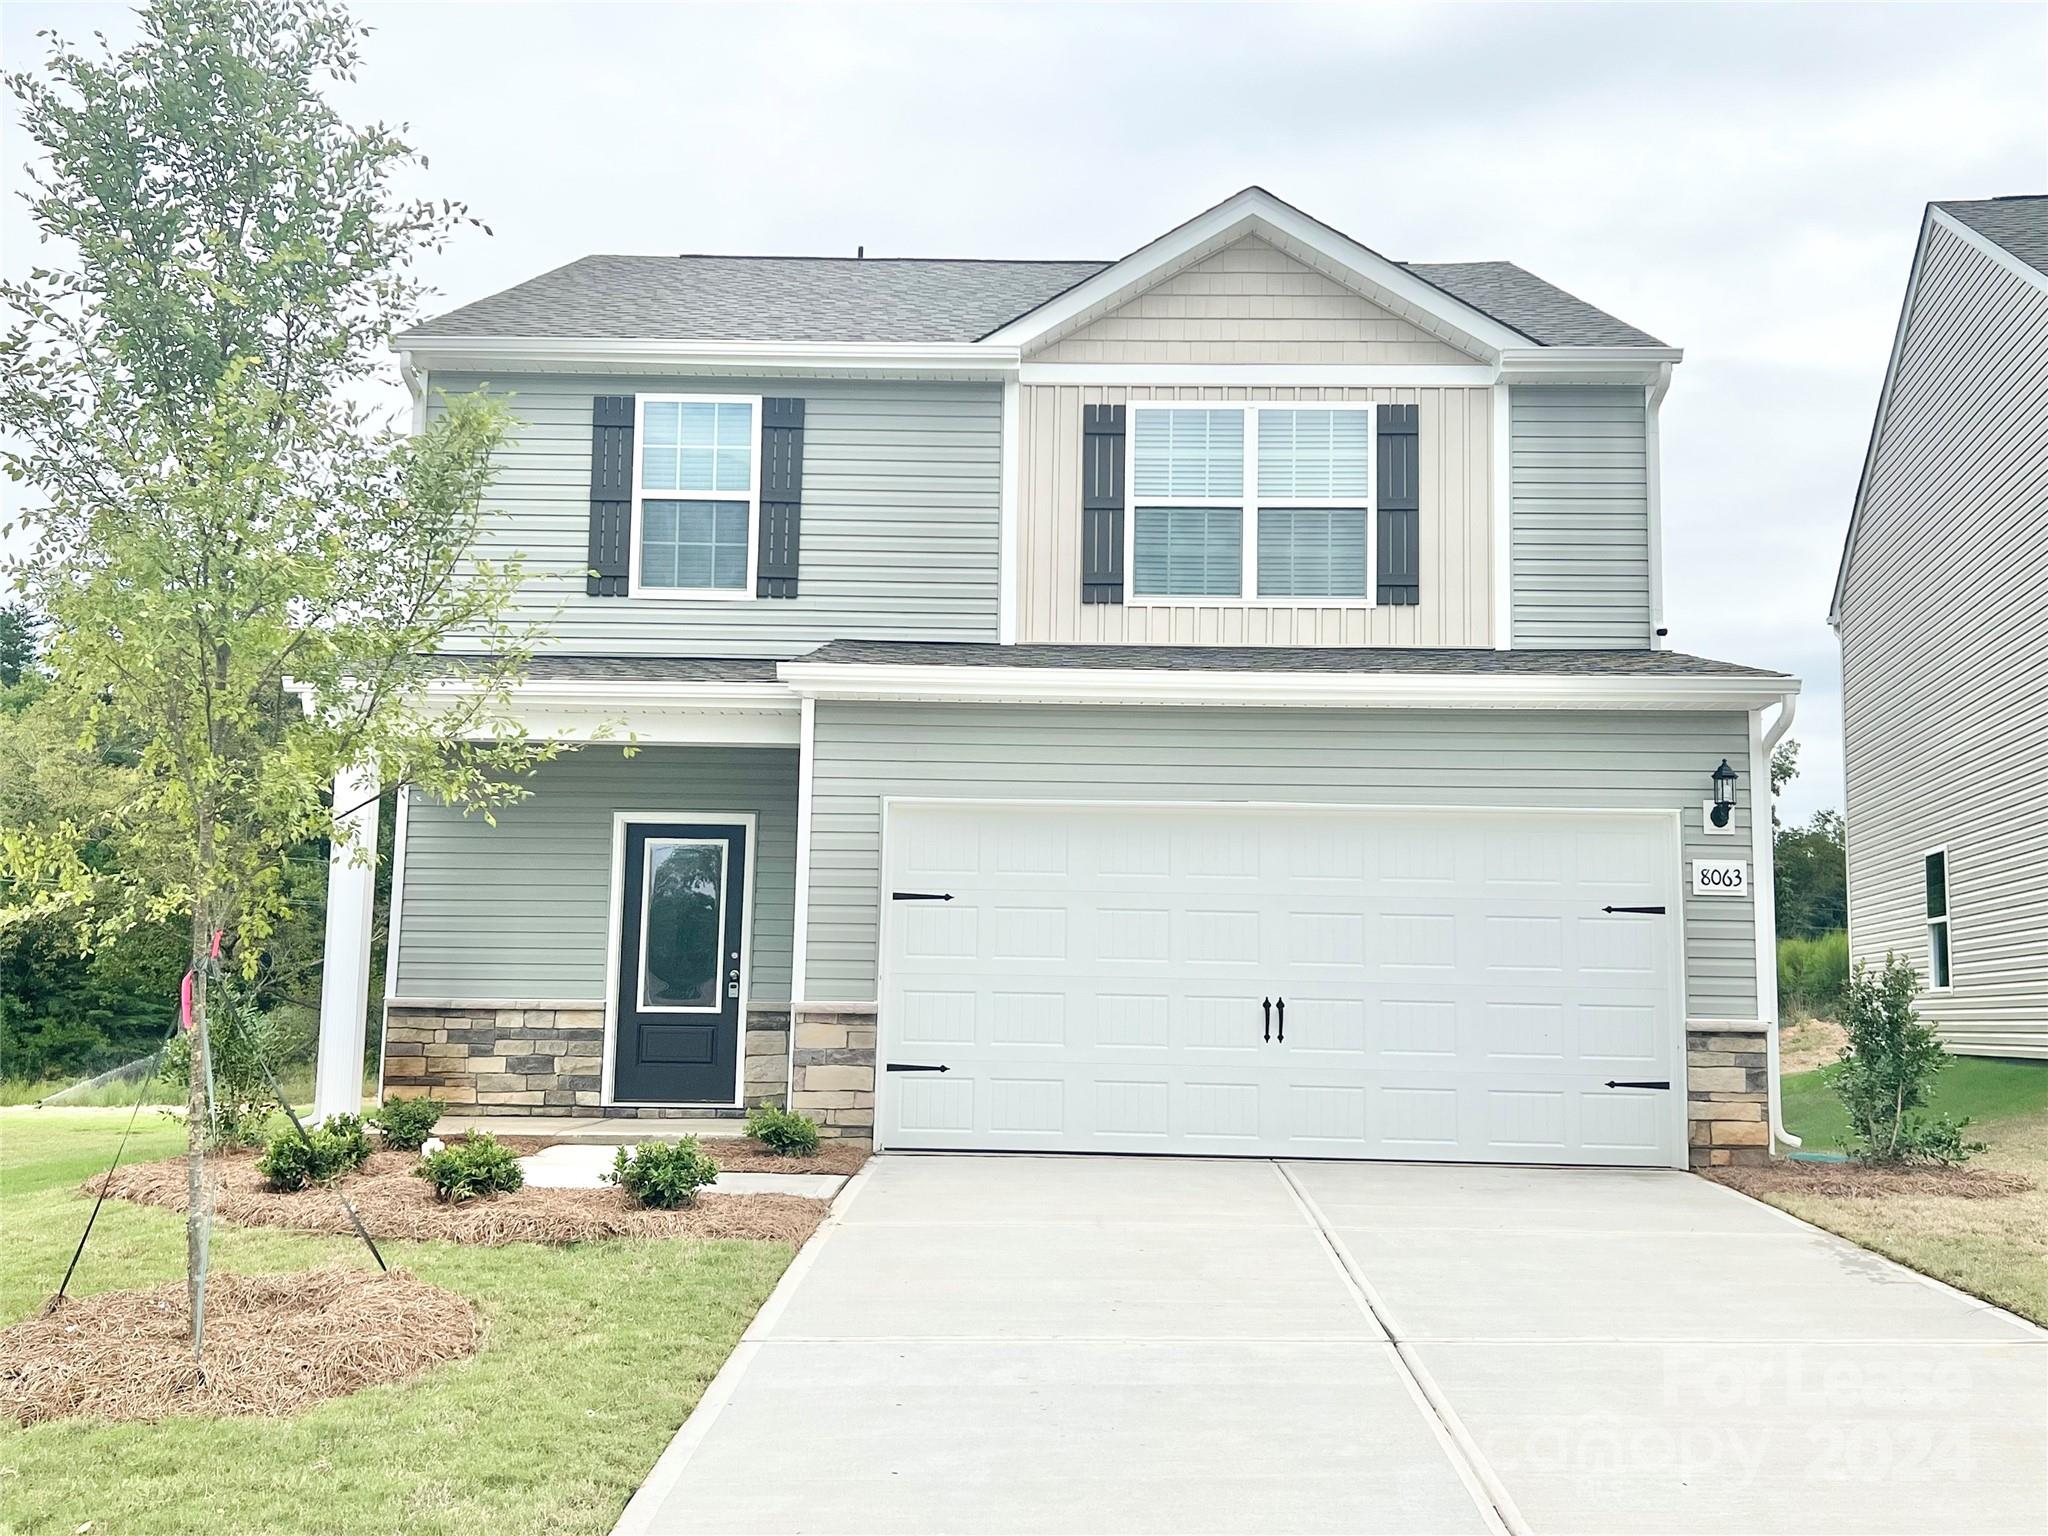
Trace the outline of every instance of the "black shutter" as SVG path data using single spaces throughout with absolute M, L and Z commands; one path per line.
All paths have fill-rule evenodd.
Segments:
M 1410 606 L 1419 604 L 1419 445 L 1418 406 L 1384 404 L 1377 406 L 1377 602 L 1383 605 Z
M 1084 604 L 1124 602 L 1125 408 L 1120 405 L 1088 405 L 1084 407 L 1082 446 L 1082 599 Z
M 800 398 L 770 398 L 763 400 L 761 489 L 757 597 L 794 599 L 798 594 L 801 495 L 803 474 L 805 401 Z
M 586 593 L 595 597 L 622 597 L 628 594 L 634 450 L 635 400 L 633 396 L 593 398 L 589 525 Z

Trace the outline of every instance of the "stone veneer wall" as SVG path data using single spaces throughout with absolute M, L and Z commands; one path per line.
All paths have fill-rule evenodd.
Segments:
M 1768 1119 L 1768 1041 L 1763 1034 L 1709 1026 L 1687 1029 L 1686 1083 L 1690 1165 L 1694 1168 L 1761 1164 L 1769 1160 L 1770 1138 Z
M 388 1009 L 384 1034 L 384 1093 L 387 1098 L 434 1097 L 481 1114 L 512 1116 L 585 1116 L 615 1118 L 677 1118 L 738 1117 L 744 1109 L 600 1105 L 604 1022 L 603 1009 L 505 1008 L 481 1004 L 469 1007 Z M 749 1009 L 744 1037 L 743 1096 L 746 1107 L 784 1100 L 789 1066 L 789 1014 L 781 1009 Z
M 797 1010 L 792 1033 L 794 1070 L 789 1107 L 816 1119 L 824 1136 L 865 1141 L 873 1140 L 876 1075 L 876 1010 L 805 1008 Z

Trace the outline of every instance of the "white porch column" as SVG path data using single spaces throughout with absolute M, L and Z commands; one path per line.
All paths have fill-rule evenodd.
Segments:
M 314 1102 L 315 1119 L 361 1110 L 367 1006 L 376 869 L 380 781 L 374 765 L 346 771 L 335 780 L 333 806 L 340 813 L 330 862 Z M 367 858 L 358 858 L 357 849 L 367 850 Z

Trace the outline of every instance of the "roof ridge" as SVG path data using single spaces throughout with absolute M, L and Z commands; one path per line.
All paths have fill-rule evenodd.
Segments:
M 613 252 L 592 252 L 577 260 L 608 259 L 664 260 L 798 261 L 872 265 L 881 263 L 1021 265 L 1042 266 L 1109 266 L 1112 261 L 1096 258 L 950 257 L 908 256 L 858 256 L 767 253 L 678 252 L 672 253 Z

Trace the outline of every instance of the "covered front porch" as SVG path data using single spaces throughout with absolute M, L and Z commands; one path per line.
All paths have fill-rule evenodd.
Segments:
M 531 738 L 563 742 L 568 749 L 530 774 L 526 797 L 485 817 L 398 788 L 377 1075 L 380 1097 L 439 1097 L 456 1117 L 694 1122 L 740 1119 L 755 1104 L 785 1100 L 789 1081 L 789 1000 L 796 886 L 800 710 L 766 661 L 540 658 L 517 696 L 519 720 Z M 316 1112 L 325 1115 L 359 1109 L 370 996 L 375 869 L 340 857 L 331 866 Z M 337 804 L 353 804 L 375 794 L 369 778 L 337 789 Z M 375 799 L 356 815 L 359 835 L 374 836 Z

